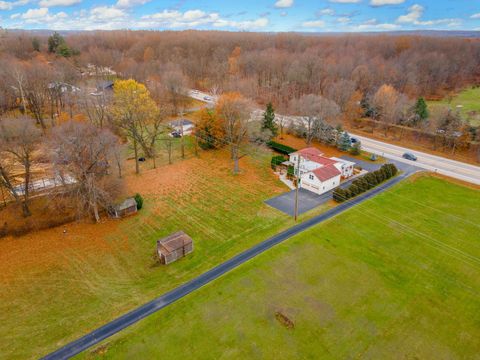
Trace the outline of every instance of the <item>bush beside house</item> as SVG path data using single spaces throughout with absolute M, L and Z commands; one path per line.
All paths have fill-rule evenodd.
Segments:
M 360 194 L 369 190 L 370 189 L 375 187 L 386 180 L 391 178 L 395 176 L 398 172 L 398 170 L 394 164 L 384 164 L 381 168 L 373 172 L 367 174 L 353 181 L 351 185 L 347 188 L 336 188 L 333 193 L 333 199 L 337 202 L 341 203 Z

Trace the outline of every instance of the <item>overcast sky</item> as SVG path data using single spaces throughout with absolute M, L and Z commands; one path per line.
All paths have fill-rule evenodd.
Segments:
M 102 1 L 80 0 L 0 0 L 0 26 L 6 28 L 77 30 L 110 29 L 155 29 L 162 30 L 205 29 L 255 31 L 299 31 L 306 32 L 359 31 L 384 31 L 422 29 L 463 30 L 480 30 L 480 0 L 292 0 L 242 0 L 236 1 L 178 0 L 170 1 L 128 0 Z

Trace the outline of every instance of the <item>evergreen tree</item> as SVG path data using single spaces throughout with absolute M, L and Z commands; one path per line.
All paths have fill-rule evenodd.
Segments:
M 426 120 L 429 116 L 428 108 L 426 103 L 423 97 L 419 97 L 414 107 L 414 111 L 417 117 L 422 121 Z
M 275 123 L 275 114 L 273 106 L 271 102 L 267 104 L 266 110 L 264 113 L 263 117 L 262 130 L 270 130 L 272 134 L 272 137 L 276 137 L 278 133 L 278 128 L 276 124 Z
M 38 38 L 33 37 L 35 38 L 32 39 L 32 46 L 34 51 L 40 52 L 40 43 L 38 39 Z
M 361 143 L 358 141 L 351 146 L 350 153 L 353 155 L 360 155 L 361 151 Z
M 351 139 L 350 141 L 350 136 L 346 131 L 342 133 L 338 141 L 337 146 L 339 150 L 344 151 L 348 151 L 350 147 Z
M 65 41 L 63 37 L 59 34 L 56 32 L 54 32 L 54 34 L 48 38 L 48 51 L 51 53 L 56 53 L 58 48 L 60 45 L 65 43 Z

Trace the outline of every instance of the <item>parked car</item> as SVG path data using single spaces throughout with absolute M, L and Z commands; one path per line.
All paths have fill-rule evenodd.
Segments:
M 408 160 L 415 161 L 417 161 L 417 157 L 413 154 L 408 152 L 406 153 L 404 153 L 402 157 Z
M 177 138 L 181 138 L 181 136 L 180 132 L 176 131 L 172 131 L 171 134 L 172 137 Z
M 350 141 L 351 141 L 352 144 L 354 144 L 358 142 L 358 139 L 354 138 L 356 137 L 351 137 Z
M 208 96 L 204 96 L 204 100 L 208 101 L 212 101 L 213 100 L 212 97 Z

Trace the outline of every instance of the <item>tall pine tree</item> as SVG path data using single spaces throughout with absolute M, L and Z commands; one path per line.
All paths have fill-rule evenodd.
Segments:
M 271 102 L 267 104 L 266 110 L 264 113 L 263 117 L 262 130 L 270 130 L 272 134 L 272 137 L 276 137 L 278 134 L 278 128 L 276 124 L 275 123 L 275 114 L 273 106 Z
M 426 103 L 423 97 L 419 97 L 415 105 L 414 110 L 415 114 L 417 115 L 419 119 L 423 121 L 427 119 L 429 116 L 428 108 Z

